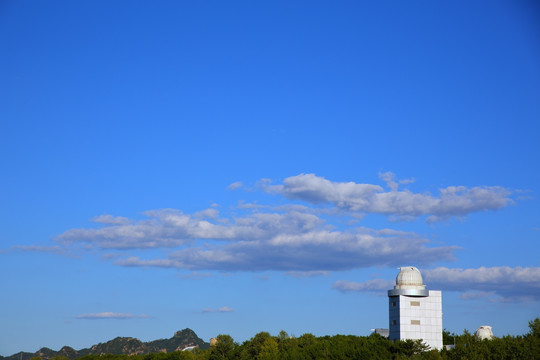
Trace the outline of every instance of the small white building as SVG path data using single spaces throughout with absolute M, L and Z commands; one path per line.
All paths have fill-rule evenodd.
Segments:
M 493 338 L 493 336 L 492 327 L 487 325 L 483 325 L 478 327 L 475 334 L 478 339 L 482 340 L 486 339 L 488 340 L 492 340 Z
M 396 279 L 396 284 L 393 289 L 388 291 L 389 303 L 389 339 L 393 340 L 420 339 L 432 348 L 439 350 L 443 347 L 442 332 L 442 295 L 441 291 L 431 290 L 426 290 L 420 271 L 416 267 L 410 266 L 405 267 L 401 267 Z

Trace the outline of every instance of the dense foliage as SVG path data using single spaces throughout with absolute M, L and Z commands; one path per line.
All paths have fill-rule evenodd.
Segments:
M 454 348 L 438 351 L 429 349 L 419 341 L 391 341 L 377 334 L 366 337 L 343 335 L 316 337 L 311 334 L 305 334 L 299 337 L 289 336 L 284 330 L 275 337 L 266 332 L 261 332 L 242 344 L 236 343 L 230 335 L 218 335 L 217 344 L 206 350 L 180 351 L 168 353 L 156 353 L 144 355 L 87 355 L 80 358 L 82 360 L 279 360 L 326 359 L 330 360 L 349 359 L 443 359 L 451 360 L 502 359 L 540 359 L 540 318 L 529 322 L 530 332 L 522 336 L 506 336 L 489 340 L 480 340 L 465 330 L 461 336 L 444 332 L 444 343 L 455 344 Z M 57 356 L 50 360 L 68 360 L 68 358 Z
M 498 338 L 496 337 L 491 340 L 480 340 L 475 336 L 466 331 L 461 335 L 452 335 L 455 339 L 455 348 L 449 351 L 442 350 L 441 355 L 443 359 L 466 359 L 470 360 L 483 359 L 540 359 L 540 319 L 537 318 L 529 322 L 529 327 L 530 331 L 524 336 L 506 336 Z

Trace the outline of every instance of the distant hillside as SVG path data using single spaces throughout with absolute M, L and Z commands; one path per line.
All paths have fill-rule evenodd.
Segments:
M 0 356 L 0 360 L 29 360 L 34 357 L 39 357 L 44 360 L 52 358 L 56 356 L 64 356 L 70 359 L 75 359 L 86 355 L 101 354 L 116 354 L 137 355 L 161 352 L 166 352 L 168 353 L 182 350 L 187 347 L 192 346 L 197 346 L 202 349 L 209 349 L 209 344 L 200 339 L 193 330 L 187 328 L 176 332 L 172 338 L 168 339 L 160 339 L 148 342 L 143 342 L 135 338 L 127 337 L 118 337 L 105 343 L 100 343 L 89 348 L 82 349 L 78 351 L 66 345 L 58 351 L 53 350 L 45 347 L 34 353 L 24 352 L 17 353 L 7 357 Z

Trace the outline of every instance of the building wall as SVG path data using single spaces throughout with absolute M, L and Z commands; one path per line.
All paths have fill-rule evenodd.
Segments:
M 421 339 L 433 349 L 441 349 L 443 345 L 442 340 L 442 296 L 441 291 L 436 291 L 430 290 L 428 297 L 415 297 L 402 295 L 389 297 L 389 338 L 393 340 L 402 339 Z

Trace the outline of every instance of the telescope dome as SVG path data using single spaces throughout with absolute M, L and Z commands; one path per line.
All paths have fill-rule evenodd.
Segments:
M 421 273 L 416 267 L 412 266 L 399 267 L 400 272 L 398 274 L 396 278 L 396 284 L 393 289 L 388 291 L 389 296 L 396 296 L 400 295 L 411 296 L 417 296 L 422 297 L 429 296 L 429 292 L 426 287 L 423 283 L 423 279 Z
M 401 267 L 399 272 L 396 278 L 396 285 L 398 288 L 417 287 L 423 287 L 423 279 L 421 274 L 419 270 L 415 267 L 411 266 Z

